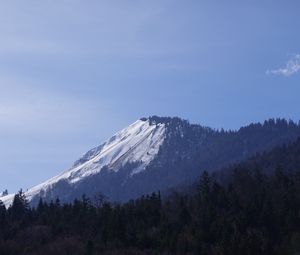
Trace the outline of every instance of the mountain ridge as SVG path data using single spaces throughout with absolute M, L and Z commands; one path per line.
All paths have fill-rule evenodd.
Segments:
M 53 200 L 59 197 L 65 202 L 69 202 L 83 194 L 91 196 L 97 193 L 102 193 L 110 199 L 116 201 L 125 201 L 153 191 L 161 190 L 175 186 L 181 182 L 195 178 L 204 170 L 212 171 L 251 156 L 256 153 L 271 149 L 278 145 L 295 141 L 300 135 L 300 128 L 299 124 L 281 119 L 271 119 L 262 123 L 251 124 L 234 131 L 216 130 L 196 124 L 191 124 L 187 121 L 179 118 L 152 116 L 148 118 L 142 118 L 117 133 L 101 145 L 90 150 L 74 163 L 71 168 L 45 182 L 33 187 L 25 193 L 28 199 L 34 204 L 40 197 L 46 200 Z M 0 198 L 7 204 L 11 203 L 13 195 Z

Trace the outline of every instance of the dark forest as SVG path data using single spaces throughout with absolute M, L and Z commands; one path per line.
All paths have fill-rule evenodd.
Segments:
M 260 155 L 227 169 L 230 176 L 225 185 L 214 175 L 204 172 L 189 193 L 183 192 L 174 192 L 163 198 L 158 192 L 121 204 L 107 202 L 100 194 L 95 198 L 89 199 L 85 197 L 72 203 L 63 204 L 58 200 L 48 203 L 40 201 L 37 207 L 30 207 L 22 191 L 15 196 L 12 206 L 6 209 L 2 203 L 0 207 L 0 247 L 1 255 L 16 254 L 157 254 L 213 254 L 217 255 L 248 254 L 298 254 L 300 250 L 300 140 L 293 144 L 281 147 Z

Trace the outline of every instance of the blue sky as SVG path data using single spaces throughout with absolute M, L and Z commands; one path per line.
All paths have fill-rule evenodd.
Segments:
M 78 157 L 89 149 L 99 144 L 115 132 L 141 117 L 150 115 L 179 116 L 194 122 L 217 128 L 235 129 L 243 125 L 273 117 L 284 117 L 298 121 L 300 114 L 300 17 L 300 2 L 296 0 L 230 0 L 226 1 L 176 0 L 88 0 L 30 0 L 24 1 L 11 0 L 1 2 L 0 17 L 0 190 L 7 188 L 12 192 L 21 188 L 26 189 L 68 168 Z

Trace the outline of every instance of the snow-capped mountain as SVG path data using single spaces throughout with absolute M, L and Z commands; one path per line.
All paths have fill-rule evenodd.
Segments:
M 145 168 L 153 159 L 158 152 L 161 144 L 163 143 L 165 134 L 165 125 L 161 123 L 154 125 L 150 125 L 149 120 L 144 121 L 138 120 L 127 128 L 119 132 L 102 145 L 91 150 L 85 154 L 82 158 L 75 162 L 71 169 L 52 179 L 51 179 L 50 183 L 56 182 L 61 179 L 66 179 L 71 183 L 75 183 L 86 177 L 100 172 L 103 167 L 105 166 L 109 167 L 112 171 L 118 171 L 121 167 L 130 162 L 140 162 L 139 166 L 131 171 L 131 175 L 137 174 L 139 172 L 145 170 Z
M 161 123 L 155 124 L 156 125 L 150 124 L 150 119 L 142 120 L 141 119 L 117 133 L 103 144 L 87 152 L 83 157 L 76 161 L 72 167 L 66 171 L 38 185 L 31 188 L 25 192 L 26 196 L 29 201 L 35 197 L 48 191 L 60 181 L 64 180 L 70 184 L 75 184 L 87 177 L 97 174 L 105 167 L 116 172 L 128 163 L 137 163 L 135 168 L 131 169 L 130 176 L 132 176 L 140 172 L 145 170 L 147 165 L 151 162 L 158 152 L 161 145 L 165 138 L 165 124 Z M 2 201 L 6 204 L 10 204 L 14 195 L 12 194 L 2 197 Z
M 126 201 L 154 191 L 165 190 L 186 181 L 192 181 L 200 175 L 203 170 L 211 171 L 246 158 L 258 152 L 269 150 L 278 145 L 295 141 L 300 135 L 300 126 L 294 123 L 283 120 L 270 120 L 263 123 L 253 124 L 235 131 L 217 131 L 210 128 L 192 124 L 179 118 L 163 118 L 154 116 L 141 119 L 117 133 L 103 144 L 87 152 L 83 157 L 76 161 L 70 169 L 30 189 L 25 192 L 27 198 L 32 204 L 36 204 L 39 198 L 49 201 L 59 197 L 62 202 L 70 202 L 84 194 L 91 198 L 99 193 L 114 201 Z M 14 195 L 12 194 L 0 198 L 7 205 L 11 204 Z

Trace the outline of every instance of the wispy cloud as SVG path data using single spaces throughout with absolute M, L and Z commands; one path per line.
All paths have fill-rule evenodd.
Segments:
M 300 54 L 296 54 L 287 62 L 285 67 L 283 68 L 276 69 L 272 70 L 268 70 L 266 73 L 268 74 L 281 75 L 288 77 L 297 73 L 300 71 Z
M 100 129 L 100 122 L 95 119 L 94 113 L 97 112 L 97 116 L 107 120 L 109 117 L 109 107 L 109 103 L 103 99 L 93 100 L 56 90 L 51 89 L 49 85 L 41 86 L 41 82 L 37 79 L 32 79 L 24 77 L 16 77 L 4 76 L 0 74 L 0 141 L 2 137 L 2 134 L 23 135 L 33 134 L 42 137 L 51 135 L 56 136 L 66 137 L 70 135 L 83 135 L 93 125 L 97 125 Z M 44 81 L 43 85 L 47 84 Z

